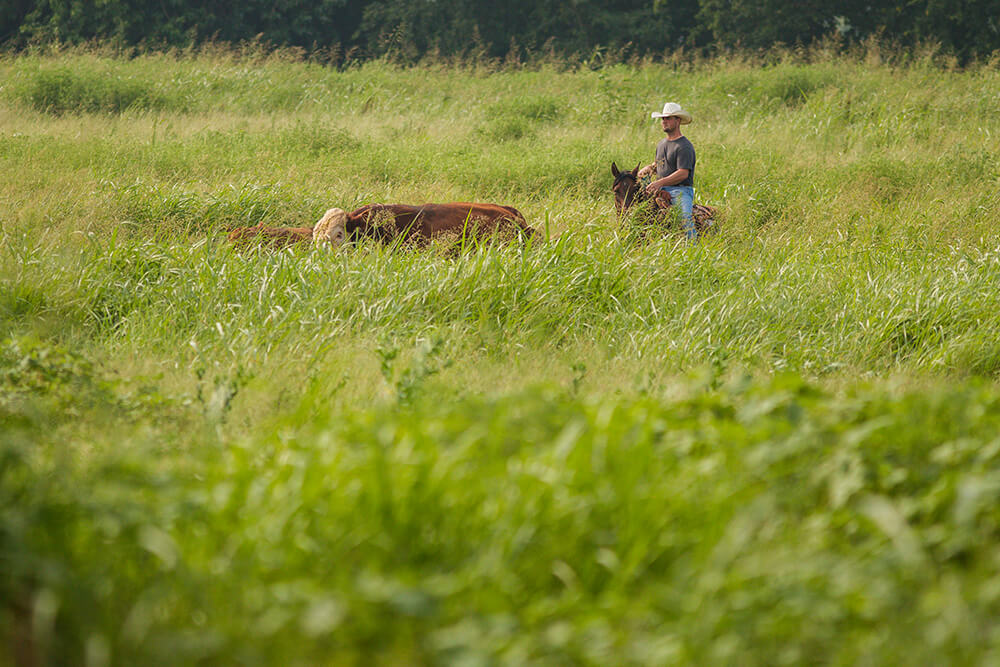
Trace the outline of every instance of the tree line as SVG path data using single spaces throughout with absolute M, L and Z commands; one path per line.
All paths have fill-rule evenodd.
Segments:
M 765 49 L 779 45 L 792 46 L 834 36 L 849 42 L 875 38 L 906 47 L 930 43 L 963 61 L 988 57 L 1000 48 L 1000 0 L 844 0 L 839 3 L 816 0 L 509 0 L 487 3 L 480 0 L 219 0 L 210 4 L 188 0 L 3 0 L 8 7 L 0 13 L 0 43 L 9 51 L 47 43 L 77 44 L 93 41 L 150 49 L 196 46 L 206 42 L 238 43 L 256 40 L 275 46 L 298 47 L 310 52 L 322 51 L 362 59 L 390 55 L 412 62 L 429 56 L 517 58 L 535 51 L 590 57 L 603 49 L 620 54 L 657 57 L 677 50 L 707 53 L 736 49 Z

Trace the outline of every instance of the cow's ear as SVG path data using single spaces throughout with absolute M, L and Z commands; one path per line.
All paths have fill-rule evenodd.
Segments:
M 613 160 L 611 167 L 611 172 L 613 176 L 617 178 L 620 172 L 615 162 Z
M 638 163 L 636 167 L 631 173 L 634 178 L 637 178 L 638 173 L 640 169 L 641 163 L 642 162 Z

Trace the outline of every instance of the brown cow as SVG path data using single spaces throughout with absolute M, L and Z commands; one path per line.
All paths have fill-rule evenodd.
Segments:
M 325 240 L 335 247 L 348 240 L 353 241 L 370 238 L 383 243 L 412 242 L 422 246 L 434 238 L 467 242 L 537 238 L 537 232 L 526 224 L 524 217 L 516 208 L 486 203 L 459 202 L 455 203 L 413 205 L 399 204 L 370 204 L 346 214 L 344 218 L 334 215 L 334 219 L 327 221 L 335 209 L 331 209 L 316 225 L 317 231 L 323 226 Z

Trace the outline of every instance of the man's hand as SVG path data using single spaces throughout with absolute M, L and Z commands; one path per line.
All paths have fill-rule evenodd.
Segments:
M 668 187 L 683 182 L 689 174 L 689 170 L 685 169 L 679 169 L 669 175 L 655 180 L 646 186 L 645 190 L 647 194 L 652 195 L 661 187 Z
M 643 178 L 648 175 L 652 173 L 655 167 L 655 164 L 650 164 L 641 168 L 638 173 L 638 178 Z

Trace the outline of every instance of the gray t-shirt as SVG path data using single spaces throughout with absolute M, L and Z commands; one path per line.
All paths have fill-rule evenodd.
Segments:
M 657 146 L 655 163 L 657 171 L 657 178 L 662 178 L 673 173 L 678 169 L 687 169 L 689 173 L 686 179 L 676 185 L 683 186 L 694 186 L 694 174 L 696 159 L 694 147 L 686 137 L 682 136 L 678 139 L 672 141 L 666 138 L 660 141 Z

